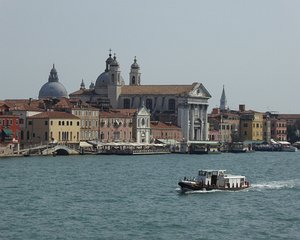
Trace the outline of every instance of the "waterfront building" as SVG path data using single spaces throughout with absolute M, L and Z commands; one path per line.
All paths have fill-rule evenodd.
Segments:
M 235 111 L 231 111 L 228 109 L 222 112 L 220 108 L 213 108 L 211 115 L 210 113 L 208 119 L 210 126 L 210 141 L 219 141 L 224 143 L 228 143 L 230 142 L 239 140 L 237 136 L 239 130 L 240 120 L 239 114 Z M 236 139 L 233 139 L 234 135 Z
M 293 142 L 300 141 L 300 114 L 278 114 L 278 118 L 286 121 L 287 131 L 287 140 L 293 143 Z
M 103 73 L 100 74 L 95 83 L 95 85 L 91 85 L 89 89 L 86 89 L 84 84 L 81 82 L 79 90 L 70 94 L 70 98 L 79 99 L 83 102 L 86 102 L 102 110 L 115 109 L 139 109 L 144 105 L 151 112 L 151 121 L 171 122 L 180 127 L 185 141 L 200 140 L 208 140 L 208 125 L 207 116 L 208 100 L 212 97 L 201 83 L 196 83 L 184 85 L 142 85 L 140 67 L 135 57 L 130 69 L 129 80 L 129 84 L 125 85 L 116 56 L 112 57 L 111 52 L 106 62 L 106 67 Z
M 67 98 L 63 97 L 53 102 L 52 100 L 53 105 L 49 106 L 49 109 L 53 109 L 55 111 L 60 111 L 70 113 L 80 118 L 80 139 L 81 141 L 85 141 L 98 140 L 99 134 L 99 109 L 91 107 L 89 104 L 83 103 L 81 101 L 74 99 L 71 100 Z
M 76 116 L 80 118 L 81 127 L 80 130 L 80 140 L 83 141 L 94 140 L 98 140 L 99 136 L 99 110 L 96 108 L 91 107 L 87 106 L 79 106 L 81 107 L 76 107 L 72 108 L 71 113 Z
M 5 145 L 9 143 L 19 143 L 20 141 L 20 133 L 19 116 L 11 115 L 1 115 L 0 113 L 0 144 L 5 144 Z
M 48 82 L 44 84 L 41 88 L 39 92 L 39 99 L 51 98 L 55 98 L 68 97 L 68 96 L 67 92 L 65 88 L 59 81 L 58 75 L 54 65 L 53 63 L 53 68 L 51 69 L 50 74 L 48 80 Z
M 111 142 L 133 142 L 136 140 L 133 136 L 132 130 L 133 126 L 133 117 L 136 110 L 134 109 L 115 109 L 117 110 L 103 111 L 99 111 L 99 141 L 104 143 Z
M 76 117 L 76 116 L 69 113 L 63 112 L 52 111 L 48 111 L 29 117 L 28 119 L 26 135 L 26 142 L 32 144 L 45 144 L 57 142 L 58 143 L 79 143 L 80 139 L 80 118 Z
M 44 111 L 43 110 L 39 108 L 32 106 L 29 105 L 24 102 L 23 104 L 20 103 L 10 108 L 10 112 L 14 115 L 19 116 L 20 134 L 20 143 L 21 147 L 24 147 L 25 141 L 25 134 L 27 131 L 28 122 L 28 118 L 35 115 L 40 113 Z
M 1 101 L 0 104 L 0 115 L 4 115 L 8 113 L 9 113 L 10 106 L 6 103 L 3 101 Z
M 271 119 L 271 138 L 277 141 L 287 141 L 287 127 L 286 120 L 284 119 L 278 119 L 274 118 L 276 119 Z
M 239 115 L 240 113 L 240 134 L 239 134 L 241 141 L 263 141 L 263 123 L 264 125 L 263 113 L 258 112 L 250 110 L 245 111 L 245 105 L 240 105 L 239 110 L 240 110 Z
M 174 140 L 178 142 L 182 141 L 182 135 L 181 130 L 178 126 L 173 124 L 170 122 L 162 123 L 164 122 L 156 121 L 152 121 L 150 122 L 151 132 L 151 138 L 154 142 L 157 139 L 164 142 L 164 143 L 168 143 L 168 141 L 172 141 Z
M 272 139 L 276 141 L 287 141 L 287 123 L 286 119 L 281 119 L 278 115 L 280 114 L 273 112 L 266 112 L 264 115 L 264 139 L 266 142 L 270 142 L 271 140 Z
M 278 114 L 278 118 L 281 119 L 282 119 L 286 120 L 287 126 L 295 126 L 300 127 L 300 114 Z
M 211 113 L 211 114 L 208 115 L 209 127 L 209 140 L 212 141 L 218 141 L 224 143 L 230 143 L 234 141 L 239 141 L 239 128 L 240 120 L 239 113 L 236 111 L 230 110 L 228 107 L 224 84 L 220 100 L 220 104 L 219 108 L 214 108 Z

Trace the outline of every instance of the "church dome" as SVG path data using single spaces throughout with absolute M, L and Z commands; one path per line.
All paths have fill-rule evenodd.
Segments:
M 53 68 L 51 69 L 50 74 L 48 80 L 48 82 L 44 84 L 41 88 L 39 92 L 39 99 L 46 98 L 55 98 L 68 97 L 67 91 L 66 90 L 64 86 L 59 82 L 57 72 L 53 63 Z
M 95 83 L 95 88 L 109 85 L 110 81 L 110 79 L 109 72 L 105 71 L 106 72 L 101 73 L 97 79 Z

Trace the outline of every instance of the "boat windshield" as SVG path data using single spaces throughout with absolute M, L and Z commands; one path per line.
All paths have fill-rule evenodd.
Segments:
M 206 173 L 208 172 L 200 170 L 199 172 L 199 176 L 206 176 Z

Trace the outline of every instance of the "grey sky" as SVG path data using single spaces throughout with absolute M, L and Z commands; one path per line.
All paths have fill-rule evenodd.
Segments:
M 240 103 L 246 104 L 246 108 L 261 111 L 278 111 L 282 113 L 299 113 L 300 65 L 300 1 L 296 0 L 259 0 L 243 1 L 159 0 L 144 1 L 138 0 L 111 0 L 107 1 L 91 0 L 53 0 L 49 1 L 35 0 L 0 0 L 0 99 L 13 98 L 37 98 L 40 87 L 46 82 L 53 63 L 57 69 L 60 81 L 69 93 L 78 90 L 82 77 L 87 86 L 105 69 L 105 62 L 110 48 L 115 52 L 121 68 L 123 78 L 128 82 L 129 69 L 136 55 L 142 71 L 142 84 L 186 84 L 201 81 L 213 97 L 209 102 L 211 107 L 218 106 L 224 83 L 229 107 L 236 110 Z

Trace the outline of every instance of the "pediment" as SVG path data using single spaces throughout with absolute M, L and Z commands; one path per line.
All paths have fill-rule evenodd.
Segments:
M 137 114 L 139 116 L 150 116 L 150 113 L 145 106 L 142 106 L 139 110 Z
M 211 98 L 211 95 L 210 94 L 202 84 L 197 84 L 193 90 L 191 92 L 190 90 L 189 96 L 194 97 L 200 97 L 207 98 Z

